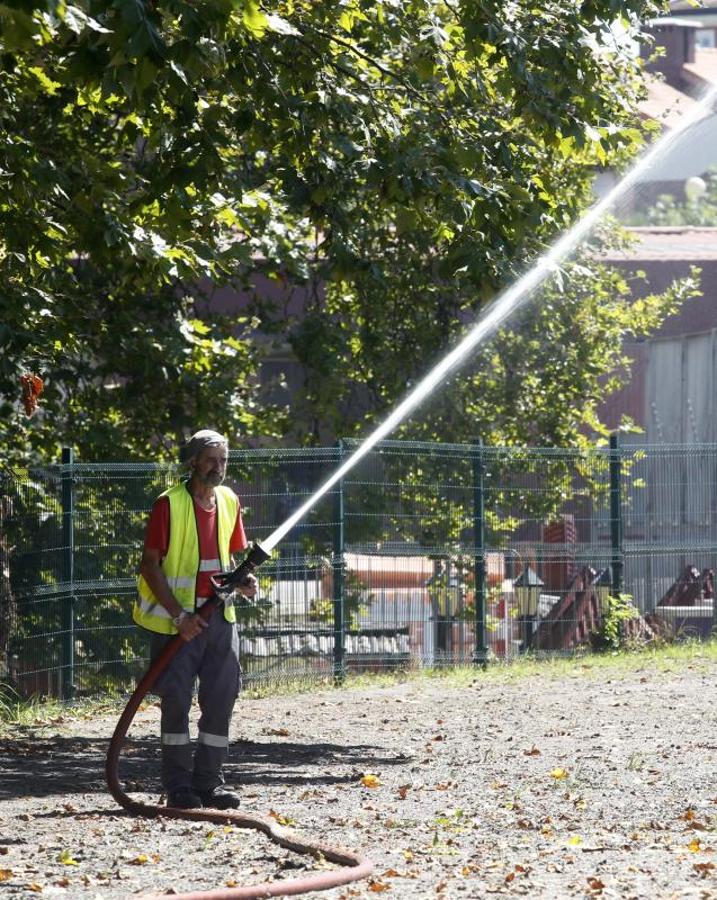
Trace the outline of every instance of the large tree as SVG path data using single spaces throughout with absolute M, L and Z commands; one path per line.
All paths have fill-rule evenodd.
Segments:
M 305 370 L 305 386 L 294 408 L 295 437 L 307 440 L 361 427 L 364 417 L 379 414 L 501 286 L 577 216 L 589 200 L 592 167 L 627 160 L 642 142 L 633 114 L 642 88 L 638 63 L 621 34 L 639 37 L 639 21 L 662 6 L 649 0 L 499 2 L 491 0 L 287 0 L 259 4 L 252 0 L 20 0 L 0 5 L 0 238 L 2 450 L 12 461 L 50 454 L 67 441 L 94 457 L 144 453 L 195 424 L 211 422 L 231 432 L 277 433 L 284 423 L 261 399 L 257 329 L 288 339 Z M 199 284 L 249 286 L 257 273 L 308 288 L 300 317 L 287 320 L 256 290 L 256 318 L 212 314 Z M 18 377 L 28 370 L 44 375 L 46 388 L 42 413 L 28 422 L 18 401 Z M 566 423 L 557 420 L 539 439 L 564 439 Z M 568 363 L 579 377 L 586 361 L 574 353 Z M 509 392 L 501 398 L 506 420 L 515 401 Z M 541 390 L 549 391 L 553 368 L 547 365 Z M 620 308 L 621 328 L 633 327 Z

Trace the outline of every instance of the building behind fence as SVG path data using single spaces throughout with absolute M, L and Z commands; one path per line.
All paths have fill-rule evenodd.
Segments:
M 628 626 L 637 637 L 709 636 L 714 628 L 713 571 L 717 550 L 717 445 L 622 447 L 613 439 L 609 447 L 584 450 L 490 448 L 475 444 L 383 442 L 346 475 L 289 534 L 260 572 L 259 602 L 239 609 L 243 665 L 249 681 L 339 676 L 346 672 L 463 664 L 525 653 L 565 653 L 600 645 L 611 598 L 629 594 L 640 615 Z M 180 476 L 174 466 L 75 462 L 71 450 L 64 450 L 62 464 L 0 475 L 0 679 L 22 693 L 68 698 L 129 689 L 146 665 L 148 642 L 130 620 L 145 523 L 153 499 Z M 242 500 L 247 534 L 261 542 L 322 484 L 355 445 L 348 440 L 332 448 L 232 451 L 227 479 Z

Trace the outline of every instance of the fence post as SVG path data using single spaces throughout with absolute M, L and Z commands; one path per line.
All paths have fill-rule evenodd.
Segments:
M 66 588 L 61 600 L 61 626 L 62 640 L 61 669 L 61 698 L 65 700 L 72 699 L 74 691 L 74 645 L 75 641 L 74 630 L 74 517 L 74 452 L 72 447 L 62 447 L 61 490 L 62 528 L 62 579 Z
M 344 486 L 342 477 L 337 483 L 334 494 L 333 565 L 333 614 L 334 636 L 333 671 L 334 680 L 340 682 L 344 679 L 345 673 L 344 579 L 344 544 L 345 540 L 344 525 Z M 340 439 L 336 444 L 338 452 L 338 466 L 342 464 L 344 452 L 344 442 Z
M 484 488 L 484 475 L 485 471 L 483 445 L 480 439 L 474 442 L 474 451 L 472 457 L 473 468 L 474 508 L 473 512 L 474 524 L 474 580 L 475 588 L 474 607 L 474 642 L 473 663 L 481 666 L 486 662 L 488 649 L 485 642 L 486 606 L 486 568 L 485 545 Z
M 623 568 L 624 564 L 623 547 L 622 501 L 621 492 L 621 459 L 618 434 L 610 435 L 610 457 L 609 466 L 610 488 L 610 530 L 612 557 L 612 595 L 618 597 L 623 591 Z

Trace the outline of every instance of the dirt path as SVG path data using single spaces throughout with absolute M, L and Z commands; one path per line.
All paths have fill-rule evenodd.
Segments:
M 534 897 L 717 898 L 717 664 L 705 661 L 667 671 L 644 667 L 630 672 L 586 671 L 578 665 L 568 674 L 519 680 L 484 676 L 464 685 L 426 679 L 396 685 L 241 701 L 235 714 L 228 782 L 240 786 L 247 811 L 280 816 L 306 834 L 361 850 L 376 863 L 375 879 L 322 894 L 325 898 L 482 897 L 491 893 Z M 0 741 L 0 885 L 6 898 L 54 897 L 114 900 L 172 888 L 177 891 L 294 877 L 318 864 L 274 847 L 256 833 L 201 824 L 133 819 L 119 813 L 104 790 L 103 763 L 114 714 L 11 734 Z M 137 792 L 156 802 L 158 708 L 151 706 L 138 714 L 121 776 Z M 375 774 L 379 785 L 366 788 L 360 779 Z

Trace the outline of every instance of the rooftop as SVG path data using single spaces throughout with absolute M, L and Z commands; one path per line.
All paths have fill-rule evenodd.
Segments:
M 657 26 L 665 26 L 691 28 L 702 28 L 702 23 L 693 20 L 672 16 L 661 16 L 663 17 L 652 18 L 647 20 L 647 24 L 654 27 Z
M 691 110 L 699 102 L 690 96 L 668 84 L 658 76 L 648 74 L 647 79 L 648 97 L 638 105 L 643 117 L 656 120 L 666 129 L 670 129 L 676 125 L 683 114 Z M 708 115 L 709 111 L 705 108 L 704 115 Z
M 624 251 L 609 251 L 602 259 L 608 262 L 653 260 L 666 261 L 691 261 L 695 262 L 711 260 L 717 261 L 717 227 L 673 226 L 648 226 L 646 227 L 634 227 L 627 230 L 637 239 L 632 247 Z
M 695 63 L 685 63 L 682 67 L 684 90 L 666 82 L 662 75 L 646 74 L 647 98 L 639 104 L 639 110 L 643 117 L 657 121 L 667 130 L 675 126 L 682 115 L 693 109 L 698 102 L 698 98 L 713 84 L 717 84 L 717 48 L 695 48 Z M 705 108 L 703 116 L 709 115 L 709 110 Z
M 699 0 L 699 6 L 696 7 L 695 0 L 671 0 L 670 5 L 670 10 L 672 13 L 691 14 L 698 15 L 713 10 L 717 11 L 717 0 Z
M 709 84 L 713 84 L 717 83 L 717 49 L 713 48 L 696 48 L 695 53 L 695 63 L 685 63 L 683 67 L 687 72 Z

